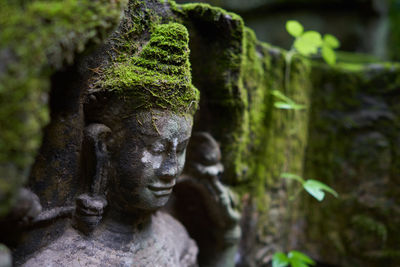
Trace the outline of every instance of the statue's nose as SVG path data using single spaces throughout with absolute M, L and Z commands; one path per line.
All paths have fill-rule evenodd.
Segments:
M 176 177 L 178 173 L 178 166 L 176 158 L 176 155 L 170 155 L 164 160 L 159 170 L 159 175 L 160 179 L 166 182 L 168 182 L 175 178 L 177 178 Z

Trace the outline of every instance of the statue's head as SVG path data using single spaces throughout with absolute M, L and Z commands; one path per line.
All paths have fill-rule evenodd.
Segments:
M 193 121 L 193 115 L 197 108 L 199 99 L 199 92 L 191 83 L 188 42 L 188 32 L 184 26 L 176 23 L 170 23 L 157 26 L 152 34 L 149 42 L 137 56 L 119 55 L 109 66 L 105 68 L 96 84 L 96 88 L 91 89 L 85 111 L 86 118 L 88 124 L 105 125 L 97 129 L 108 129 L 109 134 L 103 138 L 101 134 L 96 134 L 98 141 L 104 143 L 96 153 L 97 162 L 103 162 L 102 168 L 106 170 L 108 179 L 106 187 L 108 192 L 108 201 L 114 202 L 127 212 L 139 210 L 155 210 L 166 204 L 178 177 L 182 171 L 184 165 L 186 147 L 190 138 Z

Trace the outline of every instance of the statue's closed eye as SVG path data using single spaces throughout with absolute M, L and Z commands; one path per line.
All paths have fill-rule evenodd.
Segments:
M 160 154 L 164 152 L 165 152 L 165 145 L 161 143 L 157 142 L 156 142 L 151 145 L 150 150 L 153 154 Z

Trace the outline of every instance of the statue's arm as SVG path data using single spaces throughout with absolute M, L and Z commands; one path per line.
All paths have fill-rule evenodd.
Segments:
M 236 198 L 233 192 L 219 181 L 217 177 L 210 178 L 206 179 L 202 179 L 199 181 L 207 190 L 209 200 L 205 201 L 210 218 L 214 223 L 214 228 L 212 232 L 214 236 L 215 244 L 208 244 L 211 246 L 215 246 L 214 253 L 211 253 L 205 263 L 201 265 L 210 267 L 235 266 L 235 260 L 241 235 L 241 231 L 239 223 L 240 219 L 240 214 L 238 210 Z

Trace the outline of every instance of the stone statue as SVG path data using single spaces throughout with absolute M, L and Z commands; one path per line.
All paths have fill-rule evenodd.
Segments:
M 191 135 L 194 114 L 199 103 L 199 92 L 192 84 L 189 64 L 188 33 L 183 25 L 175 23 L 157 25 L 148 43 L 144 46 L 139 55 L 115 58 L 92 80 L 85 105 L 85 127 L 82 154 L 83 163 L 82 174 L 86 187 L 76 199 L 74 207 L 42 212 L 37 218 L 57 217 L 69 212 L 72 218 L 71 223 L 59 238 L 16 263 L 23 266 L 197 266 L 198 246 L 178 220 L 161 209 L 167 204 L 185 164 L 186 149 Z M 194 152 L 193 164 L 197 172 L 182 179 L 181 185 L 190 184 L 188 189 L 202 194 L 208 212 L 218 240 L 218 250 L 213 255 L 205 253 L 209 260 L 200 260 L 200 265 L 215 266 L 233 266 L 236 245 L 240 236 L 238 225 L 239 214 L 234 210 L 233 198 L 227 189 L 218 181 L 217 176 L 223 170 L 215 141 L 207 134 L 206 139 L 214 145 L 211 150 L 202 150 L 199 155 L 207 154 L 215 166 L 201 168 Z M 175 205 L 178 219 L 185 211 L 179 211 L 179 205 Z M 179 201 L 179 195 L 175 198 L 175 204 Z
M 188 161 L 184 173 L 180 179 L 174 191 L 173 205 L 175 209 L 176 217 L 183 222 L 191 235 L 196 241 L 200 249 L 199 262 L 207 266 L 234 266 L 237 252 L 237 247 L 241 234 L 241 230 L 239 226 L 240 215 L 237 209 L 238 201 L 236 196 L 225 186 L 220 182 L 219 178 L 223 172 L 224 167 L 221 163 L 221 152 L 218 144 L 214 138 L 209 134 L 205 132 L 196 132 L 192 135 L 188 150 Z

